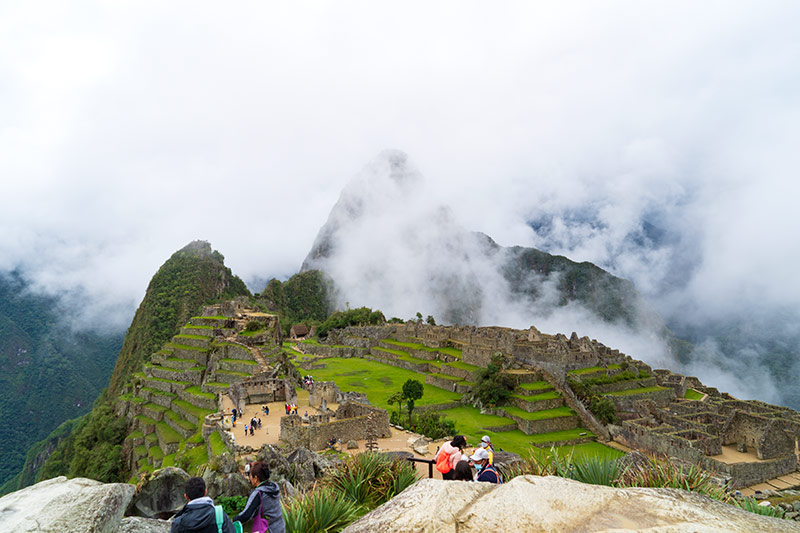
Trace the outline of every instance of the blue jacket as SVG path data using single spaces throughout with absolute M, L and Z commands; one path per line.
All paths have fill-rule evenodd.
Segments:
M 170 529 L 171 533 L 217 533 L 218 529 L 216 523 L 216 518 L 214 504 L 211 498 L 206 496 L 193 500 L 185 505 L 174 517 Z M 235 529 L 231 520 L 223 511 L 223 533 L 235 533 Z

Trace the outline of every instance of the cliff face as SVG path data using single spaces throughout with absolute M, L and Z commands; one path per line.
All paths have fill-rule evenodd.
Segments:
M 109 383 L 109 391 L 112 396 L 118 394 L 132 373 L 139 370 L 144 362 L 185 324 L 192 315 L 197 312 L 202 304 L 211 300 L 250 295 L 246 285 L 224 265 L 224 257 L 218 252 L 212 250 L 210 244 L 204 241 L 194 241 L 171 256 L 159 269 L 148 286 L 144 299 L 137 310 L 126 336 Z

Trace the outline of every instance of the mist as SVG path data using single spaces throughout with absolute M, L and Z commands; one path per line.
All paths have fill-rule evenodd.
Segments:
M 596 324 L 579 309 L 525 306 L 506 297 L 508 289 L 492 275 L 494 265 L 477 260 L 482 240 L 452 241 L 462 230 L 485 233 L 502 246 L 531 246 L 578 261 L 588 261 L 631 281 L 671 328 L 699 346 L 695 357 L 720 363 L 687 367 L 712 386 L 717 366 L 734 376 L 768 374 L 764 357 L 778 343 L 788 375 L 798 377 L 792 325 L 800 322 L 800 284 L 793 272 L 800 256 L 794 213 L 800 155 L 794 146 L 800 119 L 799 6 L 794 2 L 673 2 L 667 5 L 621 1 L 589 6 L 511 2 L 487 10 L 481 2 L 370 4 L 343 2 L 303 6 L 242 2 L 222 10 L 211 2 L 27 4 L 0 6 L 0 228 L 0 271 L 19 271 L 36 290 L 65 299 L 76 328 L 126 328 L 154 272 L 172 253 L 196 238 L 207 240 L 226 257 L 226 264 L 257 292 L 270 277 L 285 279 L 297 271 L 343 189 L 378 152 L 392 146 L 408 152 L 421 177 L 407 190 L 378 191 L 371 200 L 370 227 L 355 229 L 341 248 L 371 268 L 359 273 L 343 262 L 337 273 L 349 289 L 345 302 L 368 305 L 405 318 L 438 313 L 427 291 L 452 282 L 463 288 L 464 299 L 449 306 L 482 311 L 463 320 L 586 334 L 644 360 L 673 364 L 649 336 Z M 744 397 L 766 397 L 776 384 L 758 379 L 751 385 L 736 380 L 719 388 Z M 717 338 L 733 325 L 745 331 L 738 346 L 721 346 Z M 419 280 L 425 271 L 453 273 Z

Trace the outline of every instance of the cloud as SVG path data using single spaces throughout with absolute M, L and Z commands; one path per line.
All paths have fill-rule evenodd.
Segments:
M 512 2 L 487 10 L 481 2 L 370 4 L 343 2 L 305 6 L 243 2 L 223 10 L 210 3 L 21 3 L 0 7 L 0 177 L 0 269 L 21 268 L 42 290 L 82 295 L 87 307 L 111 306 L 117 324 L 131 316 L 153 272 L 176 250 L 195 238 L 208 239 L 237 274 L 252 283 L 295 273 L 344 185 L 381 149 L 395 146 L 409 153 L 426 179 L 424 205 L 398 206 L 432 224 L 437 220 L 434 206 L 446 205 L 453 224 L 488 234 L 500 244 L 531 246 L 593 262 L 633 282 L 668 320 L 695 323 L 723 319 L 752 308 L 767 319 L 775 307 L 800 315 L 800 286 L 793 271 L 800 257 L 800 241 L 794 237 L 794 201 L 800 191 L 793 173 L 800 162 L 794 143 L 800 122 L 797 18 L 800 10 L 796 2 L 726 2 L 654 4 L 622 1 L 590 6 Z M 386 235 L 401 240 L 386 212 Z M 445 261 L 425 248 L 428 261 Z M 402 271 L 404 257 L 392 257 Z

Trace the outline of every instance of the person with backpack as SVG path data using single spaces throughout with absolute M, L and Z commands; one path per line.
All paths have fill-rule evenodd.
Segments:
M 253 522 L 252 527 L 252 533 L 285 533 L 285 526 L 281 506 L 279 485 L 269 481 L 270 471 L 264 462 L 259 461 L 252 464 L 249 475 L 251 484 L 255 487 L 249 496 L 244 510 L 232 519 L 244 523 L 252 518 Z
M 501 478 L 494 465 L 489 463 L 489 454 L 486 448 L 478 448 L 470 458 L 478 471 L 478 475 L 475 481 L 482 482 L 488 482 L 498 484 L 502 483 Z
M 212 499 L 208 497 L 205 483 L 202 477 L 193 477 L 186 481 L 184 497 L 189 501 L 173 518 L 170 530 L 171 533 L 235 533 L 236 529 L 230 518 L 222 510 L 222 506 L 215 506 Z
M 436 466 L 437 470 L 442 474 L 442 479 L 449 480 L 454 480 L 454 470 L 462 455 L 462 451 L 467 445 L 464 435 L 456 435 L 451 442 L 445 442 L 435 456 Z

